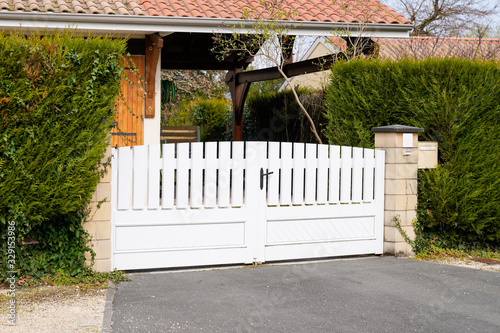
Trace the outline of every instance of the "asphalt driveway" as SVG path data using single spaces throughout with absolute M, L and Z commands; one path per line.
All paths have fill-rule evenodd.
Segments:
M 132 281 L 119 284 L 115 289 L 111 332 L 465 332 L 500 332 L 500 273 L 390 257 L 371 257 L 367 258 L 269 266 L 235 268 L 199 271 L 181 271 L 131 274 Z

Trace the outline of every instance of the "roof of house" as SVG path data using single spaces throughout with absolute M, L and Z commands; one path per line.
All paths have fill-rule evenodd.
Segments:
M 404 39 L 400 38 L 396 39 L 386 38 L 374 38 L 374 40 L 379 46 L 378 57 L 398 60 L 403 58 L 420 59 L 431 57 L 445 58 L 446 57 L 452 57 L 489 60 L 492 59 L 500 59 L 500 39 L 481 38 L 483 39 L 473 38 L 432 37 L 411 37 Z
M 259 11 L 263 8 L 260 0 L 244 0 L 240 1 L 228 0 L 110 0 L 106 1 L 80 0 L 0 0 L 0 11 L 82 14 L 126 15 L 139 16 L 176 17 L 197 18 L 236 19 L 245 19 L 244 11 L 255 8 Z M 402 15 L 376 0 L 316 0 L 295 0 L 288 2 L 284 1 L 282 7 L 296 12 L 293 21 L 322 22 L 364 23 L 395 24 L 408 24 L 412 23 Z
M 500 38 L 466 38 L 444 37 L 414 37 L 406 38 L 372 38 L 377 45 L 376 54 L 377 58 L 399 60 L 403 58 L 418 59 L 433 57 L 439 58 L 452 57 L 489 60 L 493 59 L 500 60 Z M 339 37 L 328 37 L 332 44 L 340 50 L 344 51 L 347 46 L 346 41 Z

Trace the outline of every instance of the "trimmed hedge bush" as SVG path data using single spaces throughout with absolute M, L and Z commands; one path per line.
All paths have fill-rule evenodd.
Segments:
M 440 165 L 436 170 L 419 171 L 419 184 L 418 223 L 422 224 L 425 237 L 437 241 L 446 246 L 500 247 L 500 68 L 498 63 L 451 59 L 429 59 L 421 61 L 404 60 L 399 62 L 359 60 L 332 66 L 331 83 L 327 88 L 326 99 L 328 125 L 325 133 L 331 144 L 373 147 L 373 134 L 369 128 L 376 126 L 399 124 L 421 127 L 425 129 L 419 140 L 439 142 L 439 157 Z
M 189 125 L 200 126 L 200 141 L 204 142 L 211 141 L 218 141 L 223 140 L 230 128 L 231 124 L 228 124 L 228 114 L 232 112 L 230 100 L 225 99 L 201 99 L 189 103 L 189 107 L 187 109 L 188 113 Z
M 0 33 L 0 228 L 1 246 L 0 263 L 6 264 L 8 232 L 7 223 L 15 221 L 15 229 L 17 258 L 16 263 L 19 274 L 56 272 L 59 267 L 76 274 L 84 268 L 84 257 L 86 234 L 81 226 L 87 205 L 104 170 L 101 161 L 105 153 L 114 116 L 116 101 L 119 94 L 122 69 L 120 62 L 126 46 L 125 41 L 106 38 L 78 37 L 71 32 L 54 34 L 50 36 L 11 34 Z M 23 245 L 24 238 L 29 236 L 41 243 L 33 247 Z
M 193 100 L 182 100 L 176 107 L 178 112 L 171 114 L 165 123 L 170 126 L 200 126 L 200 141 L 204 142 L 211 141 L 222 141 L 231 140 L 232 124 L 229 119 L 232 112 L 230 101 L 224 98 L 220 98 L 208 99 L 201 98 Z

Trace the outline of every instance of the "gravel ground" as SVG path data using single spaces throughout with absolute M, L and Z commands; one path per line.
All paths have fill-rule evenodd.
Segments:
M 434 260 L 427 260 L 429 261 L 438 263 L 458 266 L 482 270 L 493 271 L 500 272 L 500 264 L 493 265 L 489 265 L 484 263 L 482 263 L 469 259 L 442 258 L 444 259 Z
M 0 326 L 0 331 L 8 333 L 13 332 L 48 332 L 52 333 L 65 332 L 102 332 L 104 308 L 107 289 L 101 288 L 77 287 L 73 286 L 67 287 L 51 287 L 38 288 L 17 290 L 16 300 L 17 304 L 17 326 L 9 326 L 6 319 L 8 298 L 6 289 L 0 289 L 0 311 L 1 315 Z M 434 262 L 470 268 L 500 272 L 500 265 L 489 265 L 468 259 L 456 259 L 446 258 L 439 260 L 431 260 Z
M 32 289 L 19 289 L 16 291 L 17 317 L 16 326 L 9 326 L 7 319 L 7 302 L 11 299 L 7 295 L 7 289 L 0 289 L 1 310 L 0 331 L 5 333 L 14 332 L 52 332 L 102 332 L 103 317 L 106 294 L 106 289 L 102 288 L 77 287 L 73 286 L 65 287 L 46 286 Z

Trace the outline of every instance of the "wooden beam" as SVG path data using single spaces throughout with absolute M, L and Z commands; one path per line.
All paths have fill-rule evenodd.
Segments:
M 251 82 L 247 82 L 238 84 L 236 82 L 236 75 L 243 72 L 243 68 L 234 68 L 227 72 L 226 78 L 226 82 L 229 87 L 233 104 L 233 141 L 243 141 L 243 121 L 244 105 L 250 86 Z
M 283 71 L 287 77 L 291 77 L 325 70 L 330 68 L 336 61 L 345 57 L 344 53 L 340 53 L 335 55 L 329 55 L 294 63 L 283 65 Z M 235 73 L 235 83 L 239 84 L 270 80 L 283 78 L 277 67 L 269 68 L 245 72 Z
M 231 64 L 220 62 L 205 61 L 201 59 L 197 62 L 174 62 L 169 60 L 167 61 L 162 61 L 161 67 L 162 69 L 177 70 L 228 70 L 233 67 Z
M 158 60 L 160 55 L 160 51 L 163 46 L 163 39 L 157 34 L 146 35 L 146 45 L 145 56 L 146 66 L 145 70 L 146 92 L 146 97 L 145 104 L 146 102 L 145 118 L 155 118 L 155 93 L 156 85 L 155 87 L 157 68 Z

